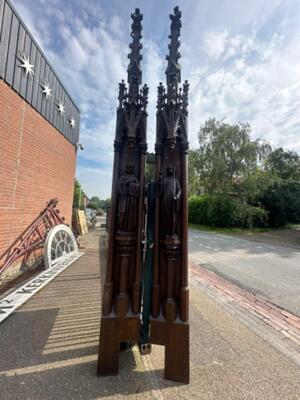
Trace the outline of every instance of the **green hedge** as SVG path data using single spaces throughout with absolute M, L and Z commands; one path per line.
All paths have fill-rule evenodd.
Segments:
M 232 199 L 227 196 L 212 196 L 206 195 L 204 196 L 192 196 L 189 200 L 189 222 L 199 224 L 217 227 L 262 227 L 267 226 L 268 218 L 268 214 L 266 210 L 260 207 L 256 207 L 248 204 L 243 204 L 240 202 Z
M 300 223 L 300 182 L 293 180 L 280 180 L 275 182 L 267 188 L 259 200 L 263 206 L 269 213 L 269 225 L 277 227 L 292 223 Z
M 207 225 L 209 224 L 208 217 L 209 198 L 206 196 L 192 196 L 189 200 L 189 222 L 198 224 Z
M 266 227 L 268 224 L 268 212 L 264 209 L 260 207 L 257 207 L 247 204 L 236 203 L 234 208 L 232 222 L 232 226 L 237 227 L 251 228 L 256 227 Z

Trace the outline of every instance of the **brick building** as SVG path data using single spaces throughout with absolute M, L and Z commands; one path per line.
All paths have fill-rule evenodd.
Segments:
M 79 111 L 72 99 L 60 81 L 57 75 L 30 33 L 8 0 L 0 0 L 0 256 L 40 212 L 51 198 L 58 198 L 59 202 L 58 206 L 67 223 L 71 222 L 72 205 L 77 146 L 79 135 Z

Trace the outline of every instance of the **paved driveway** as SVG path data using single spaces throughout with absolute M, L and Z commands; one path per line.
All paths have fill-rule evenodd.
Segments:
M 295 314 L 300 315 L 300 251 L 293 248 L 253 242 L 248 240 L 232 237 L 226 235 L 190 229 L 189 234 L 189 250 L 190 258 L 206 268 L 211 270 L 242 287 L 261 295 L 268 299 L 275 304 L 286 309 Z

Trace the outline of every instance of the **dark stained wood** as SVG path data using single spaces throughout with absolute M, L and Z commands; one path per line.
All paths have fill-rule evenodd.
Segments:
M 178 322 L 170 323 L 156 319 L 151 320 L 150 343 L 165 346 L 165 378 L 168 379 L 181 382 L 188 384 L 190 380 L 189 363 L 189 325 L 186 323 Z
M 148 86 L 140 87 L 142 75 L 140 63 L 142 57 L 140 53 L 142 47 L 140 43 L 142 24 L 142 15 L 137 8 L 132 15 L 132 42 L 130 46 L 128 73 L 128 86 L 123 80 L 119 85 L 119 105 L 117 111 L 116 133 L 114 144 L 114 159 L 109 237 L 107 266 L 103 297 L 103 306 L 101 323 L 98 368 L 98 374 L 103 375 L 118 373 L 118 365 L 120 342 L 127 341 L 137 342 L 140 334 L 140 301 L 142 250 L 142 232 L 144 221 L 144 188 L 145 160 L 147 148 L 146 141 L 146 128 L 148 93 Z
M 135 317 L 115 318 L 105 317 L 101 319 L 101 332 L 99 346 L 98 371 L 98 375 L 113 375 L 118 374 L 119 368 L 119 364 L 120 342 L 137 342 L 139 338 L 139 320 Z
M 155 212 L 152 305 L 152 314 L 150 320 L 150 343 L 165 346 L 165 378 L 188 383 L 190 378 L 189 365 L 189 320 L 188 261 L 187 159 L 188 145 L 187 129 L 188 85 L 186 80 L 180 88 L 181 77 L 179 61 L 179 40 L 181 25 L 181 13 L 176 6 L 171 17 L 171 30 L 167 71 L 167 89 L 161 83 L 158 88 L 156 152 L 156 189 Z M 118 374 L 120 343 L 126 341 L 135 342 L 139 340 L 141 299 L 142 232 L 144 225 L 144 186 L 146 143 L 146 112 L 148 87 L 138 88 L 141 82 L 140 53 L 141 24 L 142 16 L 137 8 L 133 14 L 132 35 L 133 41 L 130 46 L 128 74 L 128 86 L 122 81 L 119 85 L 119 106 L 117 110 L 117 123 L 114 147 L 114 163 L 107 268 L 104 288 L 98 366 L 98 375 Z
M 154 251 L 152 316 L 150 324 L 150 343 L 165 345 L 165 378 L 188 383 L 189 381 L 189 331 L 188 314 L 189 302 L 188 279 L 188 244 L 187 177 L 187 157 L 188 145 L 187 128 L 188 84 L 186 80 L 180 88 L 181 76 L 179 61 L 180 56 L 179 49 L 180 43 L 179 39 L 181 26 L 181 13 L 176 6 L 171 17 L 171 31 L 169 48 L 168 65 L 166 71 L 167 89 L 160 83 L 158 90 L 157 117 L 156 151 L 156 174 L 157 186 Z

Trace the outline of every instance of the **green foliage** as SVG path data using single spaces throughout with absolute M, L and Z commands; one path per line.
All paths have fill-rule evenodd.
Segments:
M 90 200 L 88 204 L 88 208 L 95 209 L 93 210 L 98 210 L 100 209 L 104 211 L 107 211 L 108 208 L 110 203 L 110 199 L 103 200 L 101 199 L 97 196 L 93 196 Z
M 207 216 L 208 220 L 210 226 L 221 227 L 232 226 L 232 222 L 234 209 L 234 202 L 228 197 L 224 195 L 220 196 L 209 196 L 208 202 L 209 202 L 208 212 Z
M 189 153 L 189 159 L 188 157 L 189 163 L 188 170 L 189 192 L 190 196 L 195 195 L 200 195 L 201 193 L 202 188 L 201 181 L 201 171 L 199 170 L 200 162 L 199 151 L 195 150 L 190 150 Z
M 210 119 L 200 128 L 199 137 L 199 141 L 200 147 L 197 151 L 197 157 L 193 155 L 190 166 L 195 171 L 196 169 L 200 181 L 206 192 L 215 194 L 218 193 L 228 193 L 234 191 L 242 185 L 245 178 L 252 172 L 256 170 L 260 156 L 260 145 L 258 141 L 252 141 L 250 138 L 250 125 L 240 123 L 235 125 L 231 125 L 223 121 L 218 121 L 214 119 Z
M 83 191 L 81 185 L 78 180 L 79 179 L 75 178 L 74 186 L 73 203 L 73 208 L 82 209 L 83 209 Z
M 197 224 L 219 227 L 231 226 L 231 224 L 234 206 L 232 201 L 228 197 L 222 196 L 202 195 L 204 196 L 192 196 L 189 200 L 189 222 Z
M 111 203 L 111 199 L 109 198 L 108 198 L 104 200 L 100 200 L 100 207 L 103 211 L 107 212 L 110 207 Z
M 98 196 L 94 196 L 89 200 L 88 207 L 96 210 L 101 208 L 101 203 L 102 205 L 100 198 Z
M 281 226 L 290 223 L 300 223 L 300 158 L 297 153 L 281 148 L 273 149 L 268 143 L 250 139 L 250 125 L 239 123 L 234 125 L 214 119 L 208 119 L 200 129 L 199 136 L 199 149 L 189 151 L 189 214 L 190 222 L 218 227 L 252 227 Z
M 243 188 L 244 189 L 243 196 L 243 200 L 251 204 L 256 205 L 258 202 L 258 200 L 262 194 L 276 178 L 268 171 L 257 168 L 253 173 L 248 175 L 244 181 Z
M 268 212 L 264 209 L 260 207 L 254 206 L 247 204 L 243 204 L 239 202 L 236 202 L 233 213 L 232 218 L 232 226 L 237 227 L 245 228 L 264 227 L 268 226 Z
M 278 179 L 269 186 L 260 197 L 260 201 L 265 208 L 269 213 L 269 225 L 277 227 L 290 223 L 300 223 L 300 181 L 291 180 L 285 181 Z
M 269 171 L 275 176 L 282 179 L 300 179 L 300 157 L 296 152 L 292 151 L 286 151 L 281 147 L 271 152 L 268 156 L 265 161 L 265 168 Z
M 95 210 L 98 210 L 99 208 L 98 204 L 95 202 L 93 202 L 89 201 L 88 206 L 88 208 Z
M 209 197 L 207 196 L 193 196 L 189 198 L 189 203 L 188 207 L 189 211 L 189 222 L 197 224 L 205 225 L 209 225 L 208 217 Z
M 239 227 L 243 228 L 262 227 L 267 226 L 267 211 L 260 207 L 251 206 L 247 204 L 243 204 L 239 201 L 230 198 L 226 196 L 205 195 L 203 196 L 192 196 L 189 200 L 189 222 L 202 225 L 206 225 L 214 227 Z

